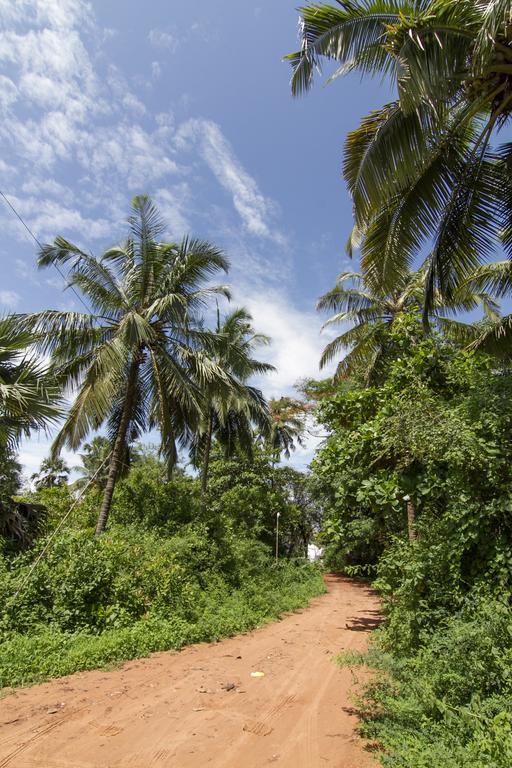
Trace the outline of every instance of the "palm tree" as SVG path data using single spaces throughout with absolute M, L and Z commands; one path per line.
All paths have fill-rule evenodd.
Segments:
M 324 328 L 336 324 L 349 323 L 353 326 L 338 336 L 325 347 L 320 362 L 321 369 L 345 350 L 350 350 L 338 364 L 336 377 L 347 377 L 356 372 L 362 373 L 367 385 L 374 380 L 389 350 L 389 330 L 397 318 L 410 311 L 419 311 L 422 303 L 429 264 L 425 264 L 419 271 L 405 274 L 392 291 L 373 290 L 361 274 L 350 272 L 343 273 L 338 277 L 336 287 L 321 297 L 317 305 L 318 310 L 336 312 L 324 323 Z M 454 325 L 459 328 L 460 323 L 445 315 L 462 310 L 470 311 L 480 304 L 488 318 L 497 319 L 497 304 L 484 290 L 477 291 L 476 286 L 460 288 L 449 304 L 436 292 L 433 317 L 445 333 L 450 333 Z
M 109 461 L 112 448 L 111 444 L 108 438 L 103 436 L 95 436 L 90 443 L 84 443 L 82 447 L 83 452 L 79 454 L 82 463 L 72 468 L 81 475 L 73 484 L 77 488 L 84 488 L 87 486 L 92 486 L 99 490 L 104 491 L 108 477 Z M 122 468 L 118 474 L 122 475 Z
M 42 248 L 38 261 L 41 267 L 51 264 L 69 265 L 68 283 L 76 290 L 80 290 L 92 309 L 91 313 L 47 311 L 28 316 L 27 323 L 38 335 L 40 349 L 52 355 L 53 369 L 63 386 L 76 388 L 78 394 L 53 444 L 53 455 L 57 455 L 64 445 L 75 451 L 89 433 L 105 424 L 111 445 L 108 474 L 96 530 L 97 535 L 105 529 L 115 486 L 129 445 L 148 429 L 159 428 L 161 440 L 160 449 L 170 472 L 177 459 L 177 442 L 187 442 L 203 411 L 204 391 L 214 385 L 221 391 L 231 389 L 231 379 L 214 360 L 219 344 L 218 335 L 202 330 L 200 314 L 214 295 L 230 296 L 225 286 L 211 286 L 208 281 L 220 271 L 227 272 L 228 262 L 223 253 L 208 242 L 185 238 L 180 244 L 157 241 L 165 227 L 156 208 L 145 195 L 133 199 L 127 240 L 96 258 L 60 237 Z
M 61 415 L 59 389 L 49 375 L 47 367 L 40 362 L 31 350 L 35 338 L 22 327 L 22 318 L 15 316 L 0 318 L 0 535 L 27 543 L 31 540 L 31 535 L 37 528 L 37 516 L 41 517 L 40 510 L 36 513 L 36 505 L 21 505 L 14 502 L 13 495 L 17 493 L 21 484 L 21 466 L 17 460 L 15 449 L 23 436 L 28 436 L 32 430 L 45 429 L 57 422 Z
M 65 461 L 59 457 L 48 457 L 42 461 L 39 472 L 33 474 L 30 478 L 36 482 L 33 483 L 37 491 L 46 488 L 51 488 L 63 486 L 67 483 L 70 471 Z
M 191 445 L 191 450 L 195 463 L 201 463 L 201 489 L 203 496 L 207 492 L 209 464 L 213 439 L 221 447 L 227 459 L 239 450 L 250 458 L 254 441 L 254 432 L 253 425 L 263 432 L 268 432 L 270 421 L 268 406 L 260 390 L 247 383 L 251 376 L 264 374 L 275 370 L 273 366 L 255 359 L 253 353 L 256 347 L 270 343 L 270 339 L 266 336 L 255 332 L 252 326 L 252 318 L 245 308 L 237 308 L 226 316 L 222 322 L 217 308 L 217 323 L 216 332 L 223 341 L 215 362 L 225 371 L 229 372 L 237 387 L 226 394 L 224 390 L 218 391 L 214 385 L 207 390 L 205 401 L 205 408 L 201 425 Z
M 22 327 L 23 319 L 19 316 L 0 317 L 0 444 L 8 444 L 13 448 L 23 436 L 28 436 L 31 430 L 44 429 L 57 421 L 61 414 L 59 389 L 49 375 L 48 369 L 37 359 L 31 350 L 35 340 L 33 336 Z
M 282 453 L 286 458 L 290 458 L 291 451 L 295 450 L 296 445 L 304 446 L 305 421 L 307 406 L 302 401 L 286 396 L 276 399 L 272 398 L 269 402 L 271 421 L 270 431 L 268 435 L 264 435 L 264 440 L 270 449 L 273 456 L 273 463 L 277 462 Z
M 509 366 L 512 361 L 512 313 L 503 317 L 490 318 L 486 321 L 474 324 L 458 323 L 454 329 L 454 334 L 458 342 L 465 345 L 470 349 L 478 349 L 501 360 Z M 484 265 L 474 272 L 469 282 L 471 290 L 487 291 L 499 298 L 504 297 L 512 291 L 512 262 L 508 260 L 504 260 Z
M 354 202 L 355 226 L 348 247 L 360 246 L 365 280 L 374 287 L 391 291 L 426 247 L 430 248 L 425 305 L 426 315 L 433 308 L 436 289 L 448 297 L 501 245 L 512 256 L 512 143 L 493 149 L 493 138 L 512 116 L 512 2 L 501 0 L 339 0 L 337 7 L 323 4 L 301 8 L 301 49 L 287 57 L 293 66 L 292 90 L 297 95 L 310 89 L 315 71 L 325 57 L 339 62 L 334 77 L 356 70 L 369 75 L 379 74 L 394 79 L 398 99 L 364 117 L 359 128 L 347 136 L 343 171 Z

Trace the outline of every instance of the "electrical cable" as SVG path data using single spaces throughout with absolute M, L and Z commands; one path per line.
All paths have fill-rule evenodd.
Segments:
M 43 245 L 30 228 L 2 190 L 0 190 L 0 195 L 17 218 L 41 250 L 43 249 Z M 77 291 L 74 286 L 69 283 L 65 274 L 55 262 L 52 263 L 67 286 L 70 287 L 74 294 L 86 309 L 89 314 L 94 315 L 94 314 L 81 295 Z
M 61 520 L 49 538 L 47 542 L 34 562 L 26 577 L 18 588 L 13 597 L 13 602 L 18 597 L 30 579 L 37 566 L 47 552 L 52 541 L 74 509 L 82 498 L 85 492 L 94 481 L 103 467 L 110 458 L 112 454 L 112 450 L 102 462 L 94 474 L 84 487 L 75 500 L 68 511 Z

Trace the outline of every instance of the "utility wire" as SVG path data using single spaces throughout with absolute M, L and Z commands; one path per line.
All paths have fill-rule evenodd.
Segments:
M 7 205 L 17 218 L 41 250 L 43 249 L 43 245 L 30 228 L 2 190 L 0 190 L 0 195 L 4 200 Z M 83 298 L 69 282 L 65 274 L 55 262 L 51 262 L 56 269 L 66 285 L 71 288 L 72 291 L 85 308 L 89 314 L 94 315 L 94 314 Z
M 81 500 L 89 486 L 92 484 L 106 463 L 110 460 L 112 454 L 112 450 L 102 462 L 94 474 L 89 480 L 77 497 L 66 514 L 64 516 L 52 533 L 47 542 L 34 562 L 28 573 L 16 591 L 12 599 L 14 602 L 30 579 L 37 566 L 48 550 L 52 541 L 74 509 Z

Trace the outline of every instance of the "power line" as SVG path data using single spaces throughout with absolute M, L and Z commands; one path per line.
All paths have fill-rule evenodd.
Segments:
M 0 194 L 4 201 L 20 222 L 41 250 L 43 249 L 43 245 L 30 228 L 11 202 L 1 189 Z M 94 315 L 94 314 L 81 295 L 77 291 L 74 286 L 69 283 L 65 274 L 56 263 L 52 261 L 52 263 L 67 286 L 70 287 L 74 294 L 86 309 L 89 314 Z
M 48 539 L 45 545 L 35 560 L 30 569 L 16 591 L 12 599 L 15 601 L 30 579 L 34 571 L 49 549 L 51 543 L 70 515 L 84 496 L 86 491 L 96 478 L 112 455 L 112 450 L 100 464 L 96 471 L 79 493 L 75 500 L 54 530 Z

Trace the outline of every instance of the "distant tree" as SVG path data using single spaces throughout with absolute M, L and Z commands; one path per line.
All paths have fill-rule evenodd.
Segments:
M 35 490 L 40 490 L 44 488 L 51 488 L 63 486 L 67 483 L 70 471 L 66 463 L 62 458 L 58 457 L 53 458 L 49 457 L 42 461 L 39 472 L 33 474 L 31 478 L 34 482 Z
M 12 497 L 19 492 L 21 485 L 21 466 L 17 460 L 15 453 L 5 445 L 0 447 L 0 535 L 5 536 L 10 536 L 18 526 L 15 523 L 15 517 Z
M 303 555 L 313 531 L 317 526 L 319 510 L 310 493 L 308 477 L 290 467 L 276 466 L 275 455 L 265 447 L 256 445 L 251 460 L 243 454 L 235 454 L 226 460 L 219 451 L 212 454 L 211 473 L 205 514 L 212 536 L 221 535 L 227 530 L 258 538 L 274 551 L 277 513 L 279 513 L 279 549 L 284 556 Z
M 373 383 L 381 371 L 391 350 L 389 328 L 399 319 L 412 310 L 421 311 L 428 271 L 425 265 L 418 271 L 405 273 L 396 283 L 393 290 L 373 287 L 365 281 L 363 275 L 351 272 L 341 273 L 334 288 L 321 297 L 317 305 L 318 310 L 336 312 L 322 327 L 348 323 L 352 326 L 339 335 L 325 347 L 320 360 L 321 368 L 345 352 L 337 367 L 337 377 L 345 378 L 357 372 L 367 384 Z M 498 306 L 488 293 L 467 285 L 460 287 L 450 301 L 445 301 L 437 292 L 431 315 L 434 321 L 442 325 L 446 332 L 459 327 L 459 323 L 445 316 L 460 311 L 469 311 L 481 304 L 487 316 L 493 319 L 497 318 Z
M 15 499 L 16 495 L 20 493 L 22 482 L 22 468 L 17 459 L 15 452 L 4 443 L 0 448 L 0 536 L 14 543 L 19 547 L 25 547 L 31 544 L 35 535 L 40 531 L 41 525 L 46 517 L 46 511 L 44 506 L 40 504 L 25 502 Z
M 252 376 L 269 372 L 275 370 L 273 366 L 255 359 L 253 353 L 255 348 L 269 343 L 269 338 L 255 332 L 252 326 L 252 316 L 243 308 L 238 308 L 227 315 L 222 321 L 218 312 L 216 332 L 223 340 L 223 344 L 216 358 L 217 364 L 231 375 L 237 387 L 227 393 L 225 388 L 209 387 L 206 393 L 204 415 L 199 429 L 192 443 L 191 450 L 194 461 L 201 465 L 201 487 L 203 496 L 207 492 L 209 464 L 213 440 L 221 447 L 226 458 L 234 454 L 238 450 L 251 457 L 254 440 L 254 427 L 259 428 L 263 433 L 268 432 L 270 420 L 268 406 L 260 390 L 248 384 L 248 379 Z
M 108 438 L 101 436 L 95 436 L 90 443 L 84 443 L 80 454 L 81 464 L 72 468 L 82 476 L 74 482 L 74 487 L 81 488 L 87 486 L 91 486 L 104 491 L 108 477 L 109 460 L 111 451 L 111 444 Z
M 269 402 L 271 422 L 269 434 L 264 436 L 264 441 L 268 446 L 277 461 L 283 453 L 288 459 L 297 446 L 304 446 L 305 422 L 306 413 L 304 401 L 284 396 L 278 399 L 271 399 Z

